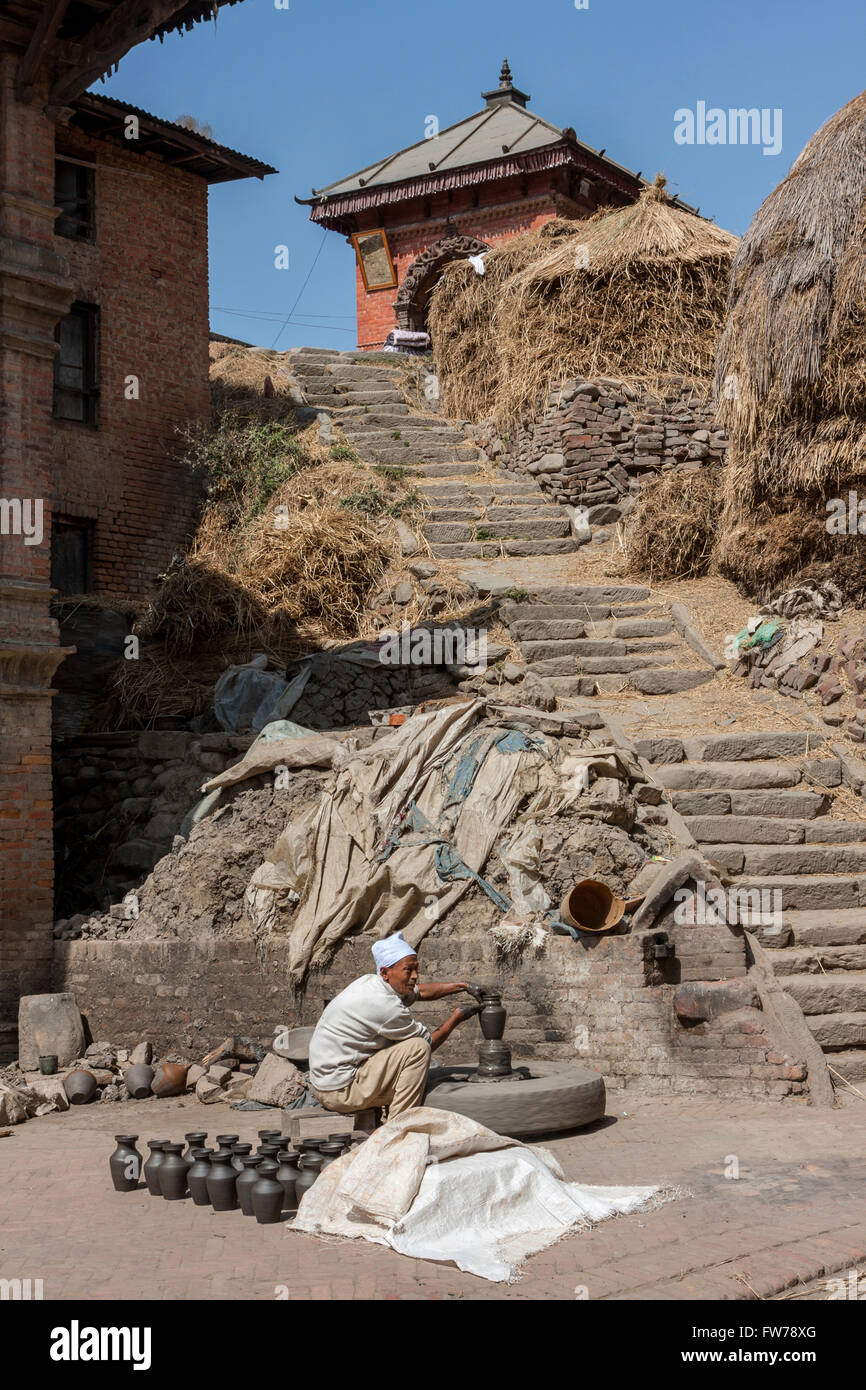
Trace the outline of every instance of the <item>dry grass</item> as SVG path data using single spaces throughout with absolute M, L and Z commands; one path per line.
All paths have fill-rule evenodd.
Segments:
M 713 551 L 717 538 L 720 506 L 721 470 L 712 467 L 692 472 L 668 472 L 649 482 L 642 488 L 636 508 L 627 518 L 624 529 L 624 555 L 629 571 L 648 576 L 650 581 L 692 578 L 706 574 L 710 569 Z
M 645 389 L 660 389 L 665 381 L 680 376 L 709 391 L 718 336 L 724 317 L 728 273 L 737 243 L 732 235 L 670 203 L 661 178 L 632 205 L 600 212 L 580 224 L 558 218 L 491 251 L 485 258 L 485 274 L 479 278 L 466 260 L 448 266 L 432 297 L 430 315 L 444 414 L 478 421 L 491 415 L 502 428 L 543 401 L 553 383 L 575 376 L 609 376 Z

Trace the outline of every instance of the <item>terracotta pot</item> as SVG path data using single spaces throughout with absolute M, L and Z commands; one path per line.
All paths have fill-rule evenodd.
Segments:
M 282 1184 L 276 1177 L 278 1166 L 273 1160 L 265 1159 L 260 1162 L 256 1171 L 256 1180 L 250 1189 L 253 1211 L 258 1224 L 273 1224 L 279 1221 L 283 1207 L 284 1191 Z
M 207 1178 L 207 1189 L 211 1204 L 215 1211 L 225 1211 L 237 1209 L 238 1205 L 236 1186 L 238 1175 L 231 1163 L 232 1154 L 230 1149 L 224 1149 L 211 1155 L 210 1171 Z
M 77 1105 L 89 1103 L 95 1097 L 97 1090 L 97 1084 L 96 1079 L 91 1072 L 83 1070 L 76 1070 L 68 1074 L 63 1083 L 66 1095 L 71 1105 Z
M 241 1159 L 241 1171 L 238 1175 L 236 1183 L 236 1191 L 239 1204 L 244 1215 L 251 1216 L 255 1215 L 252 1203 L 252 1188 L 257 1179 L 257 1169 L 262 1160 L 258 1154 L 246 1154 Z
M 164 1146 L 164 1161 L 159 1170 L 159 1180 L 162 1196 L 168 1200 L 180 1200 L 186 1195 L 188 1184 L 188 1175 L 189 1169 L 183 1156 L 183 1143 L 171 1143 Z
M 151 1152 L 149 1158 L 144 1162 L 143 1172 L 149 1193 L 153 1196 L 161 1196 L 161 1190 L 159 1182 L 159 1171 L 164 1161 L 164 1148 L 170 1141 L 163 1140 L 159 1141 L 146 1141 Z
M 117 1147 L 110 1157 L 109 1164 L 113 1184 L 116 1191 L 123 1192 L 135 1191 L 138 1187 L 142 1169 L 141 1155 L 135 1146 L 138 1135 L 117 1135 L 115 1139 Z
M 585 932 L 602 932 L 610 930 L 619 923 L 625 913 L 632 910 L 643 901 L 643 896 L 627 899 L 619 898 L 604 882 L 587 879 L 579 882 L 564 896 L 560 905 L 560 914 L 562 921 Z
M 194 1149 L 192 1165 L 188 1168 L 187 1178 L 188 1188 L 195 1205 L 210 1205 L 210 1198 L 207 1186 L 207 1179 L 211 1170 L 210 1160 L 212 1151 L 206 1148 L 202 1147 Z
M 283 1187 L 283 1210 L 295 1211 L 297 1206 L 296 1190 L 295 1186 L 299 1171 L 298 1163 L 301 1155 L 295 1150 L 284 1150 L 279 1153 L 276 1177 Z
M 152 1093 L 162 1098 L 173 1097 L 184 1093 L 189 1066 L 175 1063 L 165 1063 L 157 1070 L 151 1085 Z
M 151 1089 L 155 1071 L 149 1065 L 139 1064 L 133 1064 L 125 1071 L 124 1080 L 129 1095 L 135 1099 L 143 1099 L 151 1095 Z

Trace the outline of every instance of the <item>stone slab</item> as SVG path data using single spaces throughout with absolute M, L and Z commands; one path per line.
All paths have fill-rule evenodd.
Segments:
M 64 1067 L 83 1055 L 85 1048 L 85 1036 L 80 1012 L 74 993 L 63 992 L 51 994 L 23 995 L 19 1001 L 18 1024 L 18 1058 L 20 1067 L 26 1071 L 38 1070 L 39 1055 L 57 1055 L 59 1067 Z

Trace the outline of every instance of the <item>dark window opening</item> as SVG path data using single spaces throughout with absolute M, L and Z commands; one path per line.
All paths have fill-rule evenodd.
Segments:
M 91 521 L 80 521 L 55 517 L 52 520 L 51 549 L 51 586 L 60 593 L 69 595 L 89 592 L 92 588 L 92 559 L 94 526 Z
M 83 165 L 59 159 L 55 163 L 55 204 L 62 209 L 55 222 L 55 233 L 68 238 L 85 241 L 93 241 L 95 228 L 94 219 L 94 185 L 93 170 Z
M 75 302 L 68 314 L 58 324 L 55 335 L 60 347 L 54 363 L 54 417 L 94 426 L 97 422 L 98 374 L 98 346 L 97 342 L 98 312 L 95 306 Z

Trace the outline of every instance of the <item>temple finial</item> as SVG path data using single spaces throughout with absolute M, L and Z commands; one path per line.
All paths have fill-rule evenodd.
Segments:
M 504 58 L 500 74 L 500 86 L 504 88 L 512 85 L 512 76 L 509 64 L 507 58 Z

